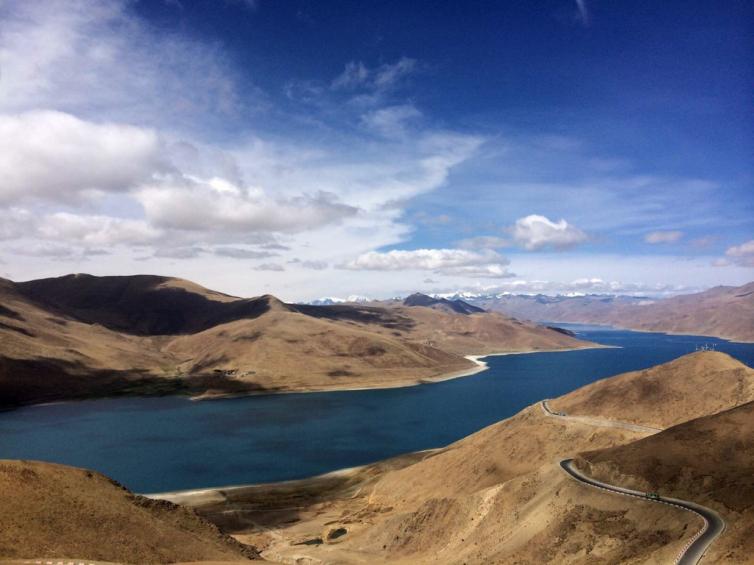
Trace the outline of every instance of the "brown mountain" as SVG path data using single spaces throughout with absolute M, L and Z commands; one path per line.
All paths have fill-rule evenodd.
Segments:
M 551 402 L 551 409 L 575 416 L 591 416 L 634 423 L 646 426 L 663 428 L 743 404 L 754 401 L 754 370 L 724 353 L 708 351 L 690 354 L 667 363 L 644 370 L 628 373 L 592 383 Z M 690 389 L 698 391 L 698 395 L 689 394 Z
M 2 511 L 0 515 L 0 559 L 38 558 L 79 559 L 126 563 L 166 563 L 180 561 L 240 561 L 255 557 L 256 551 L 223 534 L 212 524 L 199 517 L 191 510 L 163 501 L 150 500 L 133 494 L 101 474 L 81 469 L 41 462 L 0 460 L 0 493 L 2 497 Z
M 724 536 L 714 543 L 705 557 L 705 563 L 751 563 L 754 552 L 754 538 L 751 534 L 754 529 L 754 401 L 735 408 L 678 425 L 660 433 L 626 445 L 584 454 L 577 463 L 580 468 L 595 478 L 645 492 L 655 491 L 664 495 L 701 503 L 718 511 L 726 519 L 727 527 Z
M 593 345 L 536 325 L 514 321 L 500 314 L 473 311 L 462 313 L 428 307 L 379 307 L 359 305 L 314 306 L 286 304 L 269 295 L 245 300 L 213 291 L 181 279 L 145 275 L 122 277 L 96 277 L 89 275 L 70 275 L 19 283 L 0 279 L 0 404 L 7 406 L 59 399 L 118 394 L 148 394 L 183 393 L 208 395 L 403 386 L 457 375 L 478 368 L 463 355 L 525 350 L 575 348 Z
M 754 282 L 739 287 L 719 286 L 703 292 L 656 300 L 625 297 L 593 296 L 577 297 L 519 296 L 505 296 L 482 298 L 475 302 L 479 306 L 513 316 L 542 321 L 605 324 L 637 330 L 715 336 L 740 342 L 754 342 Z
M 754 404 L 746 402 L 754 377 L 754 371 L 720 353 L 700 352 L 649 370 L 606 379 L 551 402 L 551 407 L 574 409 L 574 416 L 559 417 L 547 414 L 539 403 L 443 449 L 401 457 L 378 464 L 307 481 L 166 495 L 196 508 L 200 513 L 242 541 L 258 546 L 265 558 L 285 562 L 311 559 L 343 563 L 624 563 L 672 562 L 701 524 L 696 516 L 673 507 L 614 495 L 578 483 L 559 469 L 558 460 L 576 456 L 581 468 L 613 484 L 689 499 L 715 508 L 728 523 L 728 532 L 714 542 L 711 562 L 745 563 L 754 549 L 748 533 L 754 528 L 754 482 Z M 652 398 L 655 393 L 669 414 L 666 423 L 685 422 L 658 432 L 635 429 L 619 420 L 658 424 Z M 615 399 L 624 394 L 623 406 Z

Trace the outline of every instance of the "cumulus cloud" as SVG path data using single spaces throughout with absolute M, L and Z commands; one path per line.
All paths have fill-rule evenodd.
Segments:
M 726 256 L 731 258 L 732 261 L 741 266 L 750 267 L 754 267 L 754 239 L 738 245 L 729 247 L 726 251 Z
M 583 231 L 570 224 L 564 218 L 555 223 L 543 215 L 530 215 L 517 220 L 511 230 L 515 243 L 527 250 L 539 250 L 545 248 L 552 248 L 558 250 L 566 249 L 587 241 L 588 237 Z
M 501 277 L 510 276 L 507 270 L 508 260 L 496 253 L 490 251 L 482 253 L 459 249 L 418 249 L 416 250 L 393 250 L 385 252 L 372 251 L 365 253 L 346 263 L 341 267 L 353 270 L 397 271 L 408 270 L 430 270 L 438 274 L 477 277 Z
M 0 203 L 10 203 L 33 197 L 59 201 L 72 201 L 86 191 L 124 191 L 149 178 L 160 166 L 157 135 L 151 130 L 121 124 L 88 122 L 66 113 L 52 111 L 33 111 L 14 115 L 0 115 L 0 190 Z
M 648 233 L 644 236 L 644 242 L 651 244 L 665 244 L 676 243 L 684 236 L 684 232 L 676 230 L 669 230 L 667 231 L 655 231 Z
M 100 215 L 81 215 L 64 212 L 58 212 L 44 216 L 43 221 L 38 222 L 37 233 L 40 237 L 51 240 L 73 242 L 86 245 L 108 246 L 117 245 L 148 245 L 156 242 L 163 236 L 162 232 L 142 220 L 126 219 Z
M 187 177 L 167 177 L 159 184 L 142 187 L 136 197 L 142 205 L 149 221 L 157 227 L 182 230 L 228 232 L 288 232 L 293 233 L 317 228 L 355 214 L 357 209 L 339 202 L 333 194 L 324 192 L 287 198 L 271 198 L 260 189 L 239 187 L 219 178 L 206 180 Z

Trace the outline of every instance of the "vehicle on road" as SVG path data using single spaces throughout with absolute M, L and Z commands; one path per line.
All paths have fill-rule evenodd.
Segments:
M 645 494 L 645 497 L 652 500 L 660 500 L 660 497 L 658 493 L 656 492 L 649 492 Z

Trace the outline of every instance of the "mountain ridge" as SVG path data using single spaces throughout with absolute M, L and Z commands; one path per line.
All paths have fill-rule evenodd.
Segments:
M 243 299 L 210 290 L 185 280 L 162 276 L 100 277 L 80 274 L 18 283 L 7 281 L 0 283 L 0 397 L 3 406 L 114 394 L 187 394 L 205 397 L 229 395 L 405 386 L 453 377 L 481 370 L 466 355 L 511 351 L 574 348 L 595 346 L 544 327 L 514 321 L 498 313 L 475 313 L 467 315 L 445 309 L 371 305 L 365 304 L 318 306 L 285 303 L 271 295 Z

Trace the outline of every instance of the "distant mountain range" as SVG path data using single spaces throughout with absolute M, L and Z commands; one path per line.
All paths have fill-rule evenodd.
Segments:
M 715 336 L 736 341 L 749 342 L 754 341 L 754 282 L 739 287 L 719 286 L 703 292 L 660 299 L 652 299 L 644 297 L 587 295 L 583 296 L 503 295 L 464 297 L 468 302 L 488 310 L 500 312 L 510 316 L 542 322 L 561 322 L 603 324 L 638 330 Z
M 436 294 L 431 296 L 416 294 L 403 299 L 398 298 L 384 301 L 362 302 L 386 305 L 408 301 L 427 304 L 429 300 L 435 300 L 435 305 L 465 304 L 462 308 L 474 307 L 497 312 L 519 319 L 531 320 L 537 323 L 579 323 L 608 325 L 637 330 L 714 336 L 741 342 L 754 342 L 754 282 L 739 287 L 721 286 L 702 292 L 666 298 L 654 298 L 643 296 L 580 294 L 551 296 L 542 294 L 482 293 L 463 292 Z
M 420 293 L 414 293 L 403 300 L 403 306 L 420 306 L 467 315 L 475 313 L 484 313 L 484 309 L 470 304 L 462 300 L 458 299 L 448 300 L 450 299 L 433 297 Z

